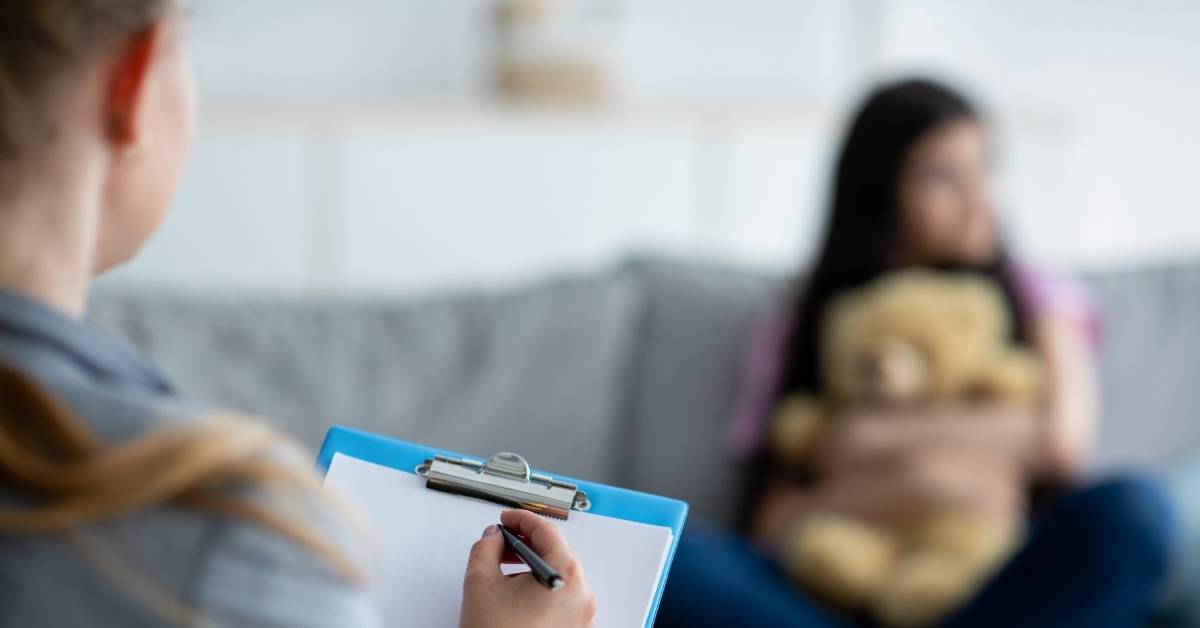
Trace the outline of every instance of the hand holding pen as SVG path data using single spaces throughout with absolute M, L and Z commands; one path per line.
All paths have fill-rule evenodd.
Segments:
M 596 609 L 596 601 L 578 561 L 559 531 L 551 522 L 531 512 L 515 510 L 502 513 L 500 522 L 538 559 L 526 561 L 532 572 L 506 577 L 499 568 L 510 545 L 498 526 L 489 526 L 482 537 L 472 548 L 464 584 L 464 598 L 461 628 L 479 628 L 501 626 L 584 628 L 592 625 Z M 544 562 L 544 569 L 533 565 L 538 561 Z M 521 551 L 514 545 L 512 551 L 519 556 Z M 535 574 L 542 572 L 545 584 Z M 561 583 L 557 589 L 553 588 L 555 582 Z

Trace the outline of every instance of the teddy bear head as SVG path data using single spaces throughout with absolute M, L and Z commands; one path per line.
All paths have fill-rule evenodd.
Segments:
M 1011 323 L 1002 295 L 993 283 L 976 276 L 917 270 L 889 274 L 864 288 L 836 298 L 825 312 L 822 354 L 827 389 L 838 401 L 901 404 L 936 401 L 989 392 L 991 374 L 1004 362 L 1008 352 Z M 1015 370 L 1025 372 L 1029 365 L 1024 360 Z M 1029 378 L 1021 375 L 1019 388 L 1027 386 Z

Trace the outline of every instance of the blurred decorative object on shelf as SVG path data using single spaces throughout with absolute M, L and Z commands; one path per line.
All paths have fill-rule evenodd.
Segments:
M 502 97 L 515 101 L 545 104 L 589 105 L 607 101 L 613 92 L 614 72 L 613 54 L 622 16 L 621 0 L 499 0 L 497 11 L 498 48 L 496 70 L 496 85 Z

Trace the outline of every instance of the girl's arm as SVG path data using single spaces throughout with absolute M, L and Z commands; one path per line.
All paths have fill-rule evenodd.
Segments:
M 950 509 L 985 513 L 1000 520 L 1017 521 L 1025 508 L 1025 495 L 1017 466 L 1004 456 L 982 454 L 969 448 L 928 446 L 914 450 L 907 458 L 854 468 L 825 477 L 809 487 L 798 487 L 783 479 L 777 480 L 763 495 L 751 524 L 751 534 L 762 547 L 775 548 L 786 539 L 792 525 L 811 512 L 835 512 L 872 521 L 901 525 L 911 523 L 932 509 Z
M 1100 406 L 1096 371 L 1092 345 L 1083 328 L 1075 319 L 1060 317 L 1046 317 L 1037 322 L 1033 331 L 1035 345 L 1045 364 L 1047 389 L 1049 393 L 1039 436 L 1040 475 L 1048 479 L 1064 480 L 1079 476 L 1093 453 L 1095 436 L 1098 428 Z
M 841 471 L 909 456 L 915 449 L 936 445 L 978 449 L 1005 455 L 1030 470 L 1037 465 L 1039 432 L 1034 414 L 1022 406 L 998 404 L 950 405 L 907 410 L 859 410 L 840 417 L 838 426 L 828 439 L 818 461 L 819 467 L 825 472 Z
M 835 469 L 906 455 L 916 448 L 937 443 L 973 447 L 1007 456 L 1018 462 L 1034 477 L 1058 480 L 1070 479 L 1081 471 L 1090 454 L 1097 422 L 1098 408 L 1094 363 L 1088 341 L 1079 325 L 1073 319 L 1050 317 L 1037 321 L 1033 331 L 1035 347 L 1043 360 L 1045 370 L 1046 400 L 1040 412 L 1032 413 L 1022 406 L 998 404 L 932 408 L 914 411 L 856 412 L 842 418 L 839 427 L 829 440 L 820 461 L 824 467 Z

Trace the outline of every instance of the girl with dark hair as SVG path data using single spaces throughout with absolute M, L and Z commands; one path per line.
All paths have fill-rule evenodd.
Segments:
M 948 620 L 949 626 L 1141 626 L 1165 567 L 1171 517 L 1165 500 L 1153 482 L 1127 476 L 1083 489 L 1071 489 L 1087 463 L 1098 414 L 1093 352 L 1097 329 L 1095 314 L 1075 284 L 1016 265 L 1003 248 L 992 200 L 989 138 L 981 114 L 963 95 L 931 81 L 913 80 L 884 86 L 873 93 L 854 118 L 838 160 L 826 233 L 814 267 L 790 302 L 759 329 L 752 346 L 742 398 L 732 424 L 731 443 L 737 455 L 748 462 L 748 488 L 740 523 L 749 540 L 733 540 L 699 532 L 684 537 L 663 604 L 663 625 L 847 626 L 852 621 L 808 596 L 786 578 L 772 560 L 790 525 L 811 511 L 830 511 L 899 522 L 920 503 L 976 510 L 1014 519 L 1032 517 L 1028 542 L 975 599 Z M 916 410 L 861 410 L 839 416 L 815 467 L 799 479 L 780 470 L 764 445 L 766 424 L 775 407 L 788 396 L 825 390 L 818 357 L 823 311 L 834 297 L 893 271 L 915 266 L 974 273 L 993 279 L 1003 291 L 1014 324 L 1013 341 L 1035 350 L 1045 366 L 1046 398 L 1035 414 L 1000 405 L 977 404 Z

